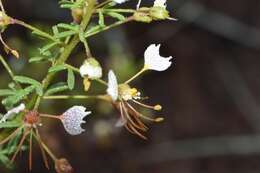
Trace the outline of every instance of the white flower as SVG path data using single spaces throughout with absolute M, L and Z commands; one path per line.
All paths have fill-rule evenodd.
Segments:
M 118 84 L 117 79 L 113 71 L 111 69 L 108 74 L 108 83 L 107 94 L 110 95 L 113 101 L 116 101 L 118 97 Z
M 167 7 L 166 2 L 168 0 L 155 0 L 154 3 L 154 7 L 161 7 L 166 8 Z
M 125 2 L 129 0 L 113 0 L 114 2 L 120 4 Z
M 66 131 L 71 135 L 78 135 L 85 131 L 85 130 L 81 128 L 81 124 L 86 122 L 82 119 L 88 115 L 92 113 L 90 111 L 86 111 L 86 108 L 82 106 L 73 106 L 73 107 L 69 109 L 61 116 L 61 120 L 63 124 Z
M 0 121 L 0 123 L 7 122 L 5 121 L 9 119 L 12 118 L 12 116 L 21 112 L 24 110 L 25 110 L 25 106 L 23 103 L 19 105 L 20 106 L 15 107 L 10 110 L 4 115 Z
M 98 62 L 95 59 L 91 58 L 87 60 L 86 60 L 80 68 L 80 73 L 82 77 L 85 77 L 86 76 L 91 79 L 97 79 L 102 77 L 102 69 Z
M 144 54 L 145 62 L 145 68 L 151 70 L 160 71 L 164 71 L 168 69 L 171 65 L 173 63 L 170 61 L 172 58 L 172 56 L 168 57 L 164 57 L 160 56 L 159 52 L 160 46 L 160 44 L 156 46 L 155 44 L 151 44 L 146 50 Z

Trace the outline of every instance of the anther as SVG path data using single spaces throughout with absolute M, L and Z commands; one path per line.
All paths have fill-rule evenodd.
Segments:
M 157 123 L 164 121 L 164 118 L 160 117 L 158 118 L 157 119 L 156 117 L 155 122 L 159 122 Z
M 155 105 L 154 108 L 154 110 L 158 111 L 162 110 L 162 106 L 158 104 L 159 105 Z

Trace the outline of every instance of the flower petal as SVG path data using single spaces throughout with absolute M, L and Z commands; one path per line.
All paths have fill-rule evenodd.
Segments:
M 108 74 L 108 83 L 107 94 L 111 96 L 112 100 L 115 101 L 118 99 L 118 84 L 117 79 L 113 71 L 111 69 Z
M 86 122 L 82 119 L 88 115 L 92 113 L 90 111 L 86 111 L 86 108 L 82 106 L 73 106 L 73 107 L 69 109 L 65 112 L 63 114 L 61 119 L 65 129 L 69 134 L 74 135 L 78 135 L 85 131 L 85 130 L 81 128 L 81 124 Z
M 168 0 L 155 0 L 154 3 L 154 7 L 161 7 L 166 8 L 167 7 L 166 2 Z
M 125 2 L 129 0 L 113 0 L 114 2 L 120 4 Z
M 99 66 L 95 66 L 90 64 L 89 62 L 85 61 L 83 65 L 80 68 L 80 73 L 82 77 L 85 77 L 86 76 L 91 79 L 97 79 L 102 77 L 102 68 Z
M 160 56 L 159 52 L 160 46 L 160 44 L 156 46 L 155 44 L 151 44 L 146 50 L 144 54 L 145 62 L 145 68 L 152 70 L 159 71 L 164 71 L 168 69 L 171 66 L 172 62 L 170 60 L 172 59 L 171 55 L 170 57 L 164 57 Z
M 0 121 L 0 123 L 7 122 L 5 121 L 9 119 L 12 118 L 13 115 L 16 114 L 20 113 L 21 111 L 25 110 L 25 104 L 21 103 L 23 104 L 18 105 L 20 106 L 15 107 L 10 110 L 4 115 Z

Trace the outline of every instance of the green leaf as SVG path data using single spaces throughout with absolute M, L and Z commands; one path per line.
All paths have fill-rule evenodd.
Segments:
M 75 85 L 75 76 L 73 70 L 69 69 L 68 70 L 68 75 L 67 80 L 68 86 L 70 90 L 73 90 Z
M 84 37 L 88 36 L 90 34 L 98 31 L 102 29 L 103 28 L 99 25 L 95 25 L 97 26 L 93 26 L 85 32 Z
M 21 126 L 21 122 L 13 121 L 9 121 L 1 123 L 0 124 L 0 129 L 3 128 L 13 128 Z
M 55 84 L 50 87 L 45 93 L 45 96 L 52 95 L 56 93 L 62 92 L 70 89 L 69 88 L 67 84 L 68 83 L 61 82 L 56 84 Z
M 42 54 L 52 48 L 59 44 L 58 42 L 53 42 L 49 44 L 48 44 L 41 48 L 39 48 L 40 52 L 40 54 Z
M 36 88 L 34 85 L 32 85 L 24 89 L 17 90 L 14 95 L 9 96 L 3 100 L 2 99 L 2 104 L 6 106 L 7 107 L 13 107 L 13 105 L 17 104 L 19 102 L 24 99 L 27 95 L 31 94 Z
M 61 23 L 57 25 L 59 27 L 64 29 L 71 30 L 77 32 L 78 32 L 80 27 L 78 26 L 80 25 L 77 25 L 73 24 L 75 25 L 71 24 Z
M 38 93 L 41 97 L 43 93 L 43 89 L 41 83 L 31 78 L 24 76 L 16 76 L 15 75 L 14 80 L 20 83 L 26 84 L 30 84 L 35 86 L 36 88 L 37 95 Z
M 105 27 L 104 16 L 102 11 L 100 9 L 98 12 L 99 16 L 99 20 L 98 23 L 101 27 Z
M 17 148 L 17 146 L 19 142 L 19 140 L 21 136 L 23 133 L 22 127 L 17 133 L 16 136 L 11 139 L 10 140 L 8 143 L 6 148 L 8 149 L 7 154 L 12 154 L 12 153 L 16 151 L 12 149 L 15 148 Z
M 56 25 L 52 27 L 52 29 L 54 36 L 58 34 L 59 32 L 58 27 Z
M 57 34 L 56 36 L 55 34 L 55 38 L 59 38 L 58 39 L 66 37 L 77 34 L 78 32 L 71 30 L 67 31 L 65 31 Z
M 68 68 L 64 65 L 56 65 L 58 66 L 54 66 L 50 68 L 49 69 L 48 71 L 49 73 L 56 72 L 64 70 L 65 70 Z
M 122 21 L 126 20 L 125 16 L 122 15 L 122 14 L 114 12 L 106 12 L 106 14 L 110 16 L 119 20 L 120 21 Z
M 10 164 L 11 162 L 8 157 L 7 155 L 1 154 L 0 155 L 0 162 L 8 168 L 10 169 L 14 167 L 12 166 L 14 165 Z
M 47 59 L 44 57 L 32 57 L 29 59 L 29 63 L 32 63 L 44 61 Z
M 0 89 L 0 96 L 7 96 L 15 94 L 14 93 L 14 91 L 9 89 Z

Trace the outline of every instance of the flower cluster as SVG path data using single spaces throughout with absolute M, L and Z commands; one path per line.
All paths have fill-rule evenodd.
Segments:
M 12 80 L 7 89 L 0 90 L 0 96 L 3 97 L 2 103 L 8 112 L 1 114 L 0 125 L 1 129 L 9 128 L 7 137 L 0 141 L 0 148 L 7 148 L 9 155 L 12 155 L 9 161 L 13 162 L 20 151 L 24 148 L 23 146 L 28 142 L 29 157 L 29 170 L 32 170 L 32 151 L 33 141 L 37 142 L 42 154 L 43 159 L 45 166 L 49 169 L 48 157 L 52 158 L 57 173 L 69 172 L 73 172 L 73 168 L 66 158 L 57 158 L 43 141 L 40 135 L 39 129 L 44 127 L 44 119 L 49 118 L 63 124 L 63 127 L 68 134 L 73 136 L 82 134 L 85 130 L 83 126 L 88 115 L 92 114 L 92 111 L 88 111 L 86 107 L 79 105 L 73 105 L 62 113 L 53 115 L 39 111 L 40 105 L 42 100 L 73 99 L 100 99 L 109 103 L 114 106 L 119 115 L 115 124 L 116 127 L 125 127 L 129 132 L 142 138 L 147 139 L 145 132 L 147 132 L 148 128 L 147 122 L 159 123 L 165 119 L 161 116 L 145 115 L 137 107 L 159 112 L 163 107 L 159 104 L 152 105 L 145 103 L 146 97 L 140 92 L 141 90 L 134 87 L 130 83 L 145 72 L 149 70 L 157 71 L 161 72 L 169 69 L 172 64 L 173 56 L 165 57 L 160 55 L 160 44 L 152 44 L 147 47 L 143 54 L 144 62 L 143 67 L 134 75 L 127 80 L 121 83 L 117 76 L 112 69 L 107 72 L 107 80 L 102 79 L 104 71 L 98 59 L 93 57 L 87 42 L 89 37 L 124 23 L 132 21 L 144 22 L 149 23 L 153 21 L 164 20 L 174 20 L 167 9 L 167 0 L 155 0 L 152 7 L 141 7 L 141 0 L 139 0 L 135 9 L 119 9 L 114 6 L 121 4 L 129 0 L 112 0 L 104 1 L 99 3 L 95 0 L 60 1 L 60 7 L 70 9 L 73 20 L 73 23 L 60 23 L 52 27 L 53 34 L 48 33 L 17 19 L 8 16 L 5 11 L 1 0 L 0 1 L 0 41 L 3 45 L 7 53 L 11 53 L 15 57 L 19 58 L 19 53 L 7 45 L 2 38 L 2 34 L 7 27 L 11 24 L 20 25 L 32 31 L 35 35 L 48 40 L 49 43 L 39 48 L 41 56 L 32 58 L 31 57 L 30 62 L 50 61 L 52 66 L 48 67 L 48 72 L 42 82 L 26 76 L 19 76 L 14 73 L 4 58 L 0 54 L 0 60 Z M 76 45 L 81 43 L 84 46 L 86 55 L 84 55 L 85 59 L 78 68 L 66 62 Z M 80 95 L 57 95 L 65 90 L 70 91 L 74 89 L 77 81 L 75 75 L 80 75 L 84 89 L 84 94 Z M 93 81 L 98 82 L 103 85 L 105 89 L 101 94 L 93 95 L 86 95 L 92 85 Z M 67 77 L 67 82 L 59 81 L 53 84 L 56 73 L 66 71 Z M 98 16 L 98 24 L 92 27 L 89 27 L 92 16 Z M 112 20 L 106 21 L 106 17 L 111 17 Z M 107 24 L 115 19 L 115 23 Z

